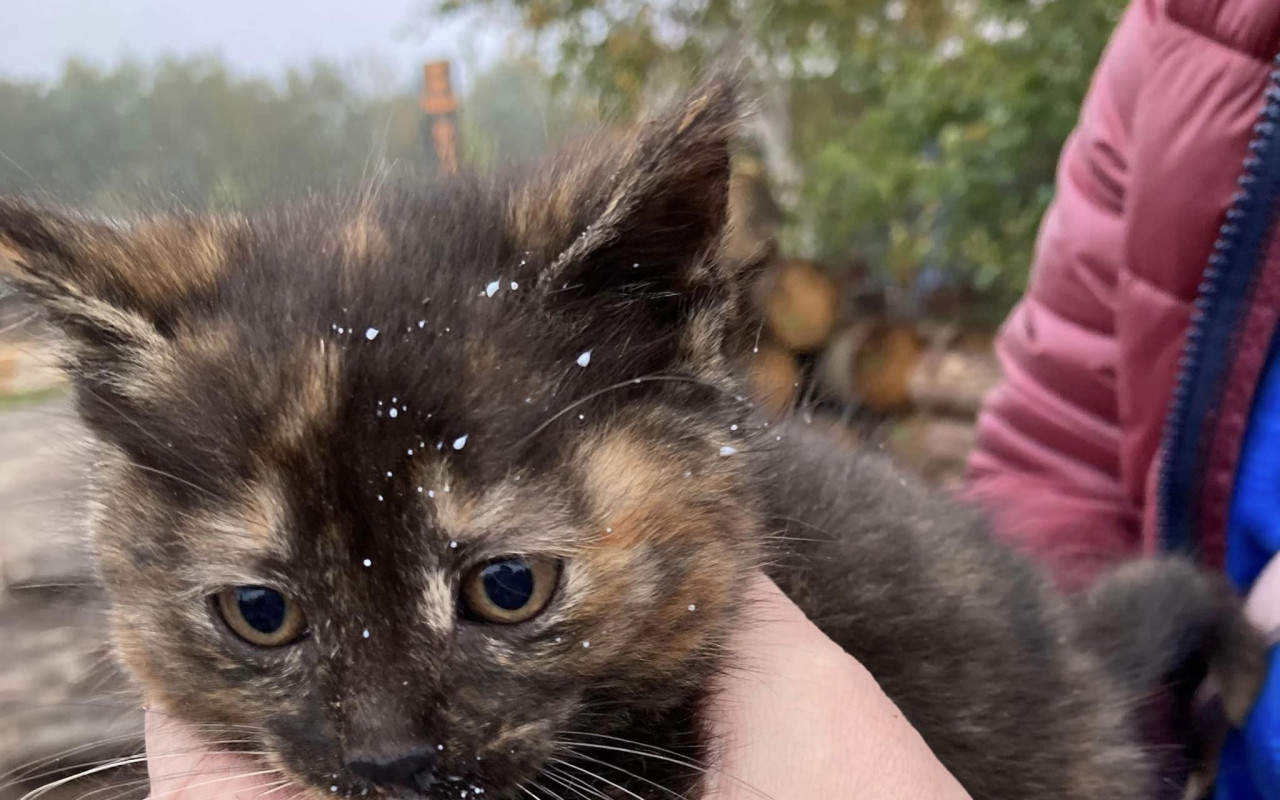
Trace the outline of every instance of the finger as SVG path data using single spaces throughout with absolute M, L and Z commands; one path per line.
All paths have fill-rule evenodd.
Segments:
M 776 586 L 761 574 L 748 592 L 751 614 L 732 645 L 741 665 L 725 675 L 718 687 L 709 720 L 720 748 L 709 777 L 708 796 L 720 800 L 788 800 L 812 797 L 873 797 L 883 800 L 968 797 L 865 669 L 814 626 Z
M 1280 638 L 1276 635 L 1280 628 L 1280 558 L 1270 559 L 1252 585 L 1246 600 L 1245 611 L 1250 621 L 1274 643 Z
M 255 800 L 271 787 L 280 777 L 278 773 L 263 774 L 266 766 L 249 756 L 218 751 L 208 745 L 186 724 L 170 716 L 148 712 L 145 717 L 145 736 L 151 800 Z

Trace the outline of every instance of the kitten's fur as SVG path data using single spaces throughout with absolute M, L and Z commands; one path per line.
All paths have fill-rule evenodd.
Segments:
M 158 707 L 196 722 L 248 726 L 248 744 L 320 797 L 381 791 L 347 770 L 348 758 L 437 752 L 435 798 L 483 788 L 486 798 L 520 798 L 522 785 L 611 798 L 697 796 L 701 773 L 676 763 L 708 753 L 697 718 L 710 677 L 728 666 L 723 645 L 740 620 L 747 573 L 762 562 L 819 626 L 866 665 L 974 798 L 1149 798 L 1155 781 L 1131 712 L 1176 666 L 1185 689 L 1215 666 L 1243 715 L 1260 672 L 1261 648 L 1225 587 L 1176 561 L 1124 568 L 1072 611 L 1030 568 L 988 540 L 976 519 L 872 457 L 854 456 L 800 429 L 779 431 L 751 420 L 732 369 L 749 277 L 718 258 L 737 105 L 731 80 L 710 79 L 674 109 L 621 140 L 593 139 L 530 170 L 405 190 L 388 188 L 251 217 L 162 216 L 126 229 L 0 200 L 0 274 L 33 296 L 67 332 L 80 412 L 100 440 L 95 532 L 103 579 L 112 597 L 116 650 Z M 554 555 L 566 563 L 557 594 L 543 615 L 518 626 L 483 625 L 458 617 L 458 580 L 475 561 L 510 553 Z M 219 620 L 208 596 L 237 584 L 272 584 L 300 600 L 311 635 L 294 646 L 260 651 L 235 638 Z M 579 786 L 538 778 L 552 758 Z

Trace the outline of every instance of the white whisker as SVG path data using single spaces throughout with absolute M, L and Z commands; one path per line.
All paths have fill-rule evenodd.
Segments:
M 267 791 L 263 792 L 258 795 L 259 798 L 268 796 L 282 790 L 294 785 L 292 779 L 287 778 L 282 781 L 281 785 L 271 788 Z
M 574 747 L 581 747 L 599 750 L 613 751 L 672 763 L 706 775 L 712 774 L 713 770 L 688 760 L 671 751 L 618 737 L 578 732 L 573 735 L 590 736 L 626 743 L 634 746 L 631 748 L 577 741 L 563 737 L 567 743 Z M 764 800 L 774 800 L 772 796 L 727 772 L 717 768 L 714 772 Z M 640 747 L 650 748 L 653 752 L 644 752 L 633 748 Z M 675 757 L 663 753 L 672 753 Z
M 39 772 L 12 774 L 0 777 L 12 778 L 10 783 L 29 783 L 64 772 L 65 768 L 47 768 Z M 184 755 L 200 755 L 201 750 L 179 751 L 153 752 L 149 755 L 154 758 L 158 757 Z M 219 746 L 254 743 L 250 740 L 215 740 L 203 743 L 210 746 Z M 107 764 L 117 761 L 120 757 L 114 757 L 93 762 L 78 764 L 77 767 L 83 768 Z M 147 757 L 146 753 L 139 751 L 128 757 Z M 265 755 L 266 754 L 249 751 L 245 754 Z M 48 767 L 48 764 L 41 764 L 40 767 Z M 0 784 L 1 788 L 7 784 Z
M 574 764 L 570 762 L 557 759 L 551 759 L 552 762 L 564 767 L 580 772 L 594 779 L 604 783 L 627 794 L 636 800 L 645 800 L 641 796 L 629 789 L 585 768 Z
M 146 762 L 148 758 L 144 755 L 114 760 L 110 762 L 93 767 L 75 774 L 41 786 L 23 795 L 19 800 L 35 800 L 52 790 L 88 776 L 131 765 Z
M 575 752 L 572 756 L 576 759 L 616 770 L 626 776 L 650 785 L 679 800 L 687 800 L 684 795 L 643 776 L 630 771 L 616 764 Z
M 686 376 L 658 374 L 638 377 L 606 386 L 572 402 L 551 416 L 515 443 L 520 446 L 540 433 L 557 420 L 588 402 L 604 394 L 641 383 L 656 382 L 676 382 L 693 384 L 739 399 L 727 390 L 706 381 Z
M 160 797 L 164 797 L 202 787 L 230 781 L 261 776 L 271 774 L 278 774 L 279 770 L 273 768 L 245 773 L 234 771 L 230 774 L 207 781 L 190 784 L 184 784 L 170 791 L 150 795 L 150 800 L 155 800 Z
M 546 770 L 544 776 L 572 792 L 583 800 L 611 800 L 597 789 L 588 785 L 573 777 L 558 771 Z M 587 794 L 573 784 L 581 785 L 595 795 Z

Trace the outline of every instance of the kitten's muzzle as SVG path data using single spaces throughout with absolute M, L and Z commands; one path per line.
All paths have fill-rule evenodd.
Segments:
M 420 752 L 389 758 L 364 757 L 357 755 L 348 761 L 348 768 L 353 774 L 376 785 L 392 788 L 407 788 L 415 792 L 423 792 L 431 788 L 436 782 L 435 772 L 436 760 L 436 752 L 425 750 Z

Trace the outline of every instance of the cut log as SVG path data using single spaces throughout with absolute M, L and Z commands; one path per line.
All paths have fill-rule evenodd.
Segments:
M 918 409 L 955 414 L 971 418 L 976 415 L 984 398 L 1001 380 L 1001 369 L 994 353 L 990 350 L 933 350 L 926 353 L 910 376 L 909 393 Z
M 772 334 L 781 345 L 795 352 L 806 353 L 821 347 L 830 336 L 835 325 L 839 294 L 836 282 L 819 267 L 811 262 L 797 259 L 790 259 L 777 263 L 767 281 L 763 305 L 765 318 Z
M 794 406 L 802 371 L 796 359 L 791 353 L 772 345 L 763 345 L 753 356 L 747 371 L 748 386 L 753 397 L 772 418 L 779 419 L 786 415 Z
M 861 403 L 854 379 L 853 363 L 855 357 L 878 323 L 867 321 L 854 324 L 843 329 L 834 335 L 822 352 L 817 362 L 816 377 L 818 386 L 825 395 L 851 407 Z
M 0 393 L 11 393 L 9 388 L 18 372 L 19 356 L 17 349 L 0 342 Z
M 40 319 L 29 306 L 15 302 L 12 297 L 0 297 L 0 397 L 51 391 L 66 386 L 66 378 L 59 366 L 58 338 L 47 323 Z
M 999 382 L 1001 374 L 989 335 L 927 328 L 905 323 L 877 321 L 854 324 L 836 334 L 820 358 L 817 375 L 820 385 L 829 395 L 846 403 L 857 404 L 880 413 L 902 413 L 913 409 L 973 418 L 983 399 Z
M 882 413 L 903 412 L 912 406 L 913 400 L 910 390 L 911 378 L 925 353 L 925 342 L 910 324 L 885 322 L 876 324 L 863 340 L 860 347 L 853 354 L 851 362 L 852 383 L 859 402 L 870 410 Z
M 35 341 L 8 342 L 0 339 L 0 397 L 45 392 L 66 386 L 65 374 L 58 367 L 56 354 L 45 342 Z

